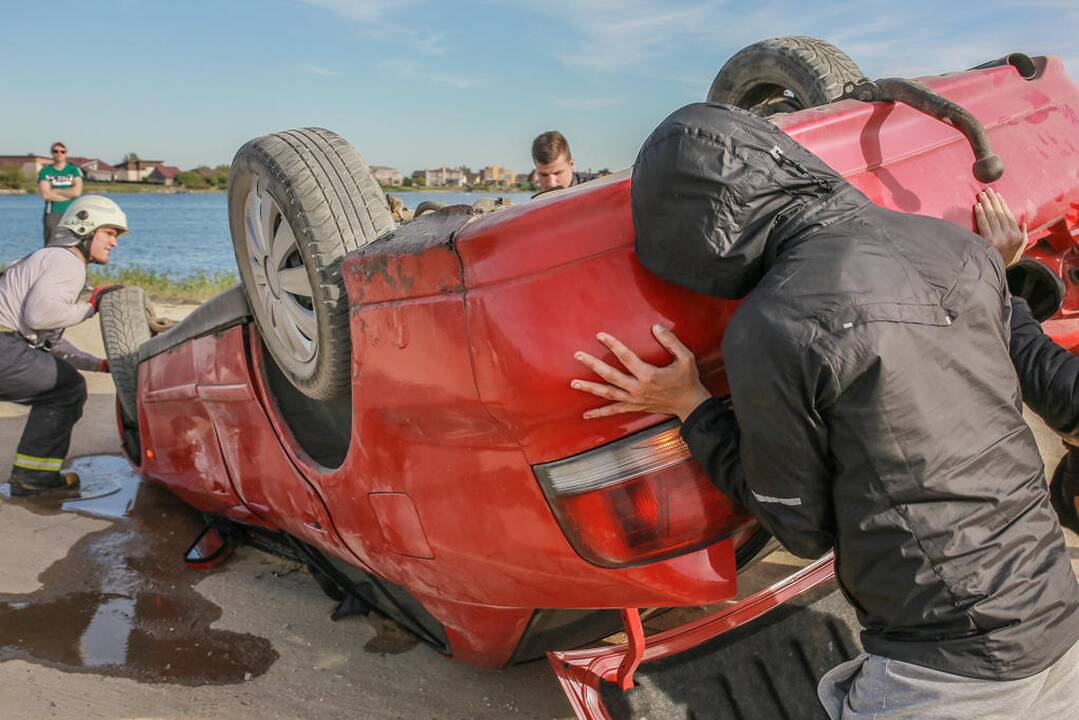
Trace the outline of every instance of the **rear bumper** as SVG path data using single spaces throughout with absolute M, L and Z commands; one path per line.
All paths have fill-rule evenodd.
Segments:
M 579 719 L 608 720 L 645 714 L 649 717 L 663 717 L 664 704 L 704 716 L 727 716 L 718 710 L 726 704 L 733 716 L 780 717 L 794 709 L 795 717 L 815 717 L 817 713 L 815 687 L 821 673 L 859 652 L 857 619 L 835 587 L 833 558 L 830 554 L 773 585 L 706 617 L 646 638 L 640 645 L 631 641 L 622 645 L 549 653 L 549 661 Z M 784 679 L 777 685 L 771 680 L 771 675 Z M 635 679 L 625 675 L 635 667 Z M 620 685 L 633 687 L 623 694 Z

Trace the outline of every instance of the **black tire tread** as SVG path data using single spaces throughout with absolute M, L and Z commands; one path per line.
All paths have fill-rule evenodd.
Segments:
M 813 73 L 828 90 L 829 99 L 833 99 L 843 94 L 845 81 L 855 82 L 864 78 L 862 71 L 846 53 L 828 42 L 808 36 L 789 36 L 762 41 L 761 46 L 773 48 L 779 54 L 801 62 L 807 67 L 812 68 Z
M 763 56 L 780 57 L 808 73 L 820 95 L 804 99 L 812 106 L 831 102 L 843 94 L 847 82 L 856 83 L 864 79 L 864 74 L 855 62 L 844 52 L 826 41 L 806 36 L 787 36 L 762 40 L 746 47 L 734 54 L 718 73 L 708 93 L 708 101 L 736 104 L 748 85 L 744 79 L 738 76 L 756 65 Z
M 102 295 L 99 305 L 99 317 L 104 347 L 125 421 L 137 424 L 137 375 L 139 347 L 152 336 L 146 317 L 146 295 L 141 287 L 124 287 Z
M 361 155 L 341 136 L 322 128 L 300 128 L 280 132 L 254 139 L 241 148 L 236 157 L 252 152 L 260 157 L 263 165 L 276 175 L 277 184 L 284 190 L 293 213 L 303 221 L 292 230 L 305 235 L 296 239 L 303 242 L 315 262 L 324 316 L 330 328 L 329 338 L 320 337 L 319 353 L 330 357 L 327 375 L 317 376 L 310 384 L 291 378 L 302 391 L 315 399 L 330 399 L 346 393 L 351 379 L 351 347 L 348 337 L 348 307 L 340 272 L 340 261 L 349 252 L 359 248 L 396 227 L 386 199 Z

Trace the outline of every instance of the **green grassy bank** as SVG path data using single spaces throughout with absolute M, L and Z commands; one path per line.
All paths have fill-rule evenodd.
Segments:
M 212 192 L 225 192 L 220 188 L 190 188 L 178 185 L 167 187 L 161 184 L 145 183 L 95 182 L 84 182 L 84 194 L 108 194 L 131 193 L 149 193 L 170 194 L 182 192 L 197 192 L 201 193 Z
M 237 283 L 238 279 L 235 273 L 224 271 L 214 273 L 198 272 L 191 275 L 176 277 L 150 269 L 138 267 L 124 268 L 113 268 L 107 267 L 92 267 L 88 269 L 88 282 L 94 286 L 105 284 L 117 284 L 142 287 L 155 302 L 182 303 L 200 303 Z

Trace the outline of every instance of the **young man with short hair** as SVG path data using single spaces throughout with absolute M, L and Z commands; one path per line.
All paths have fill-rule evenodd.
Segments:
M 560 132 L 552 130 L 543 133 L 536 137 L 532 144 L 532 156 L 535 166 L 535 176 L 542 192 L 558 188 L 570 187 L 593 179 L 594 175 L 575 172 L 575 165 L 568 142 Z
M 52 163 L 42 168 L 38 175 L 39 194 L 45 202 L 43 221 L 44 243 L 48 244 L 53 232 L 73 200 L 82 194 L 83 184 L 83 172 L 79 167 L 67 161 L 68 150 L 65 144 L 58 141 L 51 146 Z

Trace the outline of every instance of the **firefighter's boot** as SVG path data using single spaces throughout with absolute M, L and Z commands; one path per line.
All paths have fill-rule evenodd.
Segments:
M 46 495 L 51 497 L 60 496 L 77 496 L 80 491 L 80 477 L 75 471 L 64 470 L 57 472 L 13 472 L 9 481 L 12 497 L 24 497 Z

